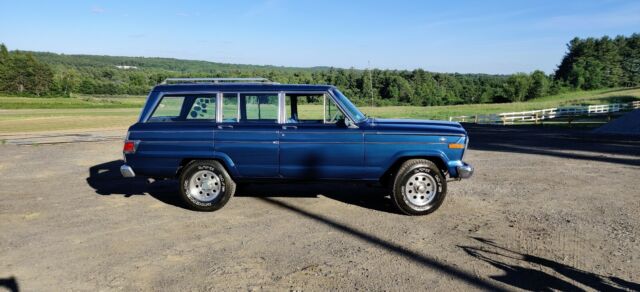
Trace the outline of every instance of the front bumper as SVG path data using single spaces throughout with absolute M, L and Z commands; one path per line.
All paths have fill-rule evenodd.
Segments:
M 463 165 L 455 167 L 458 173 L 458 178 L 463 179 L 470 178 L 473 174 L 474 170 L 473 166 L 465 162 L 463 162 Z
M 121 175 L 126 178 L 130 178 L 135 177 L 135 173 L 131 167 L 125 164 L 120 167 L 120 169 Z

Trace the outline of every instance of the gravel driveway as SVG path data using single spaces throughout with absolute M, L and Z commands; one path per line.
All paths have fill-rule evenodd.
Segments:
M 346 184 L 303 184 L 253 185 L 245 188 L 219 212 L 203 213 L 186 210 L 177 199 L 176 181 L 148 182 L 142 178 L 124 179 L 119 176 L 121 139 L 102 139 L 98 141 L 31 145 L 0 144 L 0 287 L 32 291 L 69 290 L 412 290 L 434 289 L 446 291 L 476 289 L 503 290 L 576 290 L 640 290 L 640 141 L 591 135 L 582 130 L 526 127 L 492 127 L 470 126 L 471 148 L 466 159 L 477 167 L 473 179 L 449 183 L 449 193 L 442 208 L 427 217 L 411 217 L 397 214 L 381 189 Z

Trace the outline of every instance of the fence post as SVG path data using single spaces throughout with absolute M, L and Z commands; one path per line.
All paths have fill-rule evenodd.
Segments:
M 537 125 L 539 121 L 538 122 L 539 117 L 539 113 L 537 112 L 535 112 L 535 118 L 534 116 L 535 122 L 536 126 Z
M 475 124 L 478 124 L 478 116 L 476 113 L 475 118 Z

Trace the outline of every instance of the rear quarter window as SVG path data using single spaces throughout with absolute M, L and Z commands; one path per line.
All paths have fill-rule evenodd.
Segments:
M 149 122 L 171 122 L 192 121 L 196 121 L 200 120 L 205 121 L 215 121 L 216 117 L 216 99 L 215 95 L 183 95 L 181 96 L 163 96 L 148 121 Z

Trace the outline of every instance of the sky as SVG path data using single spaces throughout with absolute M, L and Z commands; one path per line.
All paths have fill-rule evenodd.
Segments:
M 0 41 L 11 49 L 42 51 L 70 54 L 88 54 L 179 58 L 229 63 L 306 67 L 329 66 L 344 68 L 421 69 L 436 72 L 507 74 L 518 72 L 530 72 L 537 69 L 552 73 L 560 62 L 566 50 L 566 44 L 574 37 L 593 37 L 627 35 L 640 31 L 640 1 L 605 0 L 559 1 L 542 0 L 502 1 L 421 1 L 391 0 L 387 1 L 331 0 L 141 1 L 82 1 L 78 0 L 58 1 L 0 0 Z

